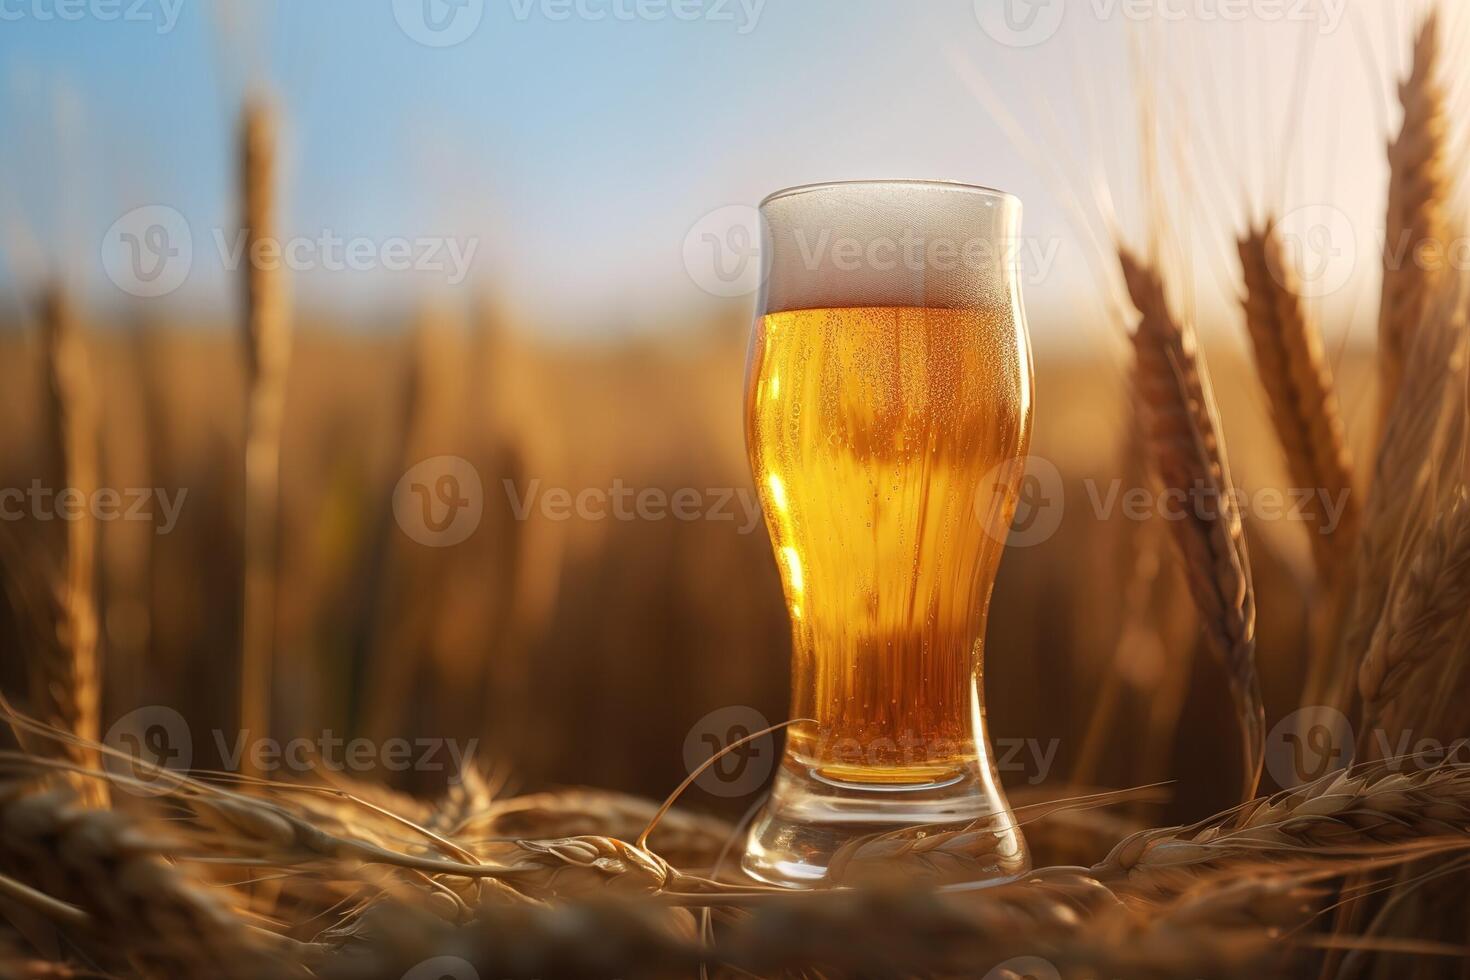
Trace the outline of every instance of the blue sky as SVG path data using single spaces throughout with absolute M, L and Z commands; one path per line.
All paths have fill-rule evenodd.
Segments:
M 1026 201 L 1028 234 L 1060 241 L 1053 271 L 1029 298 L 1032 307 L 1093 291 L 1086 245 L 1076 234 L 1056 178 L 1017 145 L 974 95 L 985 87 L 1075 186 L 1102 172 L 1116 185 L 1123 222 L 1131 225 L 1137 170 L 1129 38 L 1153 30 L 1103 16 L 1108 0 L 1063 0 L 1068 18 L 1054 37 L 1032 47 L 1008 47 L 984 30 L 985 0 L 683 0 L 684 19 L 660 0 L 484 0 L 477 27 L 460 43 L 443 48 L 421 44 L 401 25 L 424 0 L 111 0 L 144 19 L 103 20 L 109 0 L 0 0 L 0 130 L 6 133 L 0 215 L 5 231 L 0 286 L 21 286 L 56 255 L 102 304 L 127 302 L 103 276 L 98 244 L 110 225 L 133 206 L 163 203 L 185 215 L 204 256 L 172 301 L 222 306 L 232 295 L 210 236 L 233 229 L 231 143 L 241 92 L 260 82 L 276 95 L 286 123 L 283 235 L 384 238 L 451 237 L 476 243 L 468 281 L 452 287 L 433 275 L 338 272 L 304 274 L 294 287 L 301 303 L 367 312 L 435 290 L 492 292 L 533 320 L 560 329 L 633 327 L 711 301 L 684 272 L 680 247 L 690 227 L 713 208 L 754 203 L 776 187 L 821 180 L 879 176 L 944 177 L 1003 187 Z M 1295 137 L 1304 174 L 1327 172 L 1352 211 L 1378 194 L 1382 133 L 1368 104 L 1388 91 L 1366 79 L 1363 41 L 1390 63 L 1402 55 L 1377 14 L 1314 40 L 1312 99 L 1332 99 L 1333 122 L 1314 112 Z M 1186 35 L 1170 24 L 1163 57 L 1180 76 L 1162 98 L 1194 100 L 1196 125 L 1215 126 L 1241 152 L 1276 160 L 1278 129 L 1239 107 L 1230 122 L 1209 119 L 1211 85 L 1249 86 L 1256 62 L 1289 65 L 1309 27 L 1209 24 Z M 1220 143 L 1192 134 L 1196 157 L 1214 155 L 1219 171 Z M 1228 233 L 1230 201 L 1205 208 Z M 56 4 L 78 3 L 80 19 L 61 19 Z

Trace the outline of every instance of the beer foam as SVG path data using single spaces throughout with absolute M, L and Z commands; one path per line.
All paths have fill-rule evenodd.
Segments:
M 1020 302 L 1015 280 L 1015 260 L 1021 208 L 1019 200 L 1003 192 L 961 183 L 910 180 L 841 182 L 793 188 L 771 195 L 761 205 L 765 274 L 760 311 L 766 314 L 805 309 L 869 306 L 965 309 L 1008 307 Z

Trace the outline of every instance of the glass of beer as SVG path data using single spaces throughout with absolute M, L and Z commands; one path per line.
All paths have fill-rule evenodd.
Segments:
M 750 831 L 743 867 L 760 880 L 797 887 L 833 881 L 838 852 L 873 835 L 934 827 L 973 827 L 994 845 L 976 858 L 972 878 L 1015 876 L 1030 866 L 1024 842 L 999 785 L 985 728 L 982 681 L 984 635 L 991 592 L 1023 474 L 1032 418 L 1032 368 L 1015 262 L 1021 203 L 1006 193 L 960 183 L 905 180 L 828 183 L 782 190 L 762 202 L 764 282 L 746 370 L 747 449 L 783 586 L 793 634 L 792 718 L 783 758 L 769 799 Z

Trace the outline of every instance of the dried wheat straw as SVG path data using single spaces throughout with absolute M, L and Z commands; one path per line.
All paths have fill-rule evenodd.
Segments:
M 1466 284 L 1457 280 L 1442 284 L 1415 335 L 1405 370 L 1405 389 L 1390 409 L 1358 540 L 1353 594 L 1347 610 L 1341 645 L 1304 695 L 1304 703 L 1330 705 L 1348 713 L 1352 709 L 1358 673 L 1384 611 L 1396 563 L 1415 546 L 1433 514 L 1435 501 L 1427 499 L 1437 488 L 1437 447 L 1442 440 L 1447 407 L 1454 405 L 1452 381 L 1459 376 L 1466 338 Z
M 1350 553 L 1360 518 L 1344 428 L 1317 324 L 1310 318 L 1300 293 L 1296 272 L 1285 255 L 1274 222 L 1268 219 L 1260 228 L 1252 228 L 1237 242 L 1245 286 L 1244 313 L 1258 374 L 1268 397 L 1272 420 L 1295 487 L 1329 494 L 1334 501 L 1346 495 L 1343 510 L 1335 528 L 1326 527 L 1326 508 L 1315 508 L 1305 516 L 1320 581 L 1333 583 L 1346 565 L 1342 558 Z
M 247 385 L 245 446 L 244 601 L 240 697 L 242 729 L 258 739 L 269 736 L 274 650 L 280 447 L 291 339 L 280 263 L 268 260 L 269 252 L 276 248 L 276 118 L 269 105 L 255 100 L 244 107 L 240 139 L 240 190 L 247 259 L 243 290 Z
M 98 626 L 94 589 L 97 526 L 90 507 L 84 506 L 64 524 L 63 574 L 58 582 L 43 582 L 42 612 L 54 631 L 31 660 L 33 709 L 49 723 L 80 738 L 95 741 L 100 735 L 99 707 Z M 63 486 L 89 500 L 98 483 L 98 452 L 96 411 L 90 367 L 73 306 L 63 287 L 53 284 L 43 292 L 40 307 L 46 381 L 46 408 L 56 460 L 53 472 Z M 71 756 L 83 764 L 96 765 L 97 754 L 79 749 Z M 60 595 L 49 594 L 59 586 Z
M 77 807 L 67 792 L 35 792 L 13 785 L 0 793 L 0 871 L 84 912 L 89 918 L 86 943 L 98 956 L 124 959 L 146 976 L 168 978 L 218 977 L 251 980 L 304 975 L 301 969 L 285 960 L 264 936 L 252 931 L 210 892 L 169 861 L 170 841 L 114 812 Z
M 884 885 L 901 881 L 940 884 L 981 880 L 1016 872 L 1021 861 L 1014 834 L 997 834 L 991 820 L 949 828 L 938 827 L 908 829 L 856 838 L 839 848 L 828 862 L 827 882 L 837 886 Z
M 586 788 L 570 788 L 510 798 L 495 803 L 458 828 L 458 837 L 474 850 L 478 843 L 502 839 L 550 838 L 596 836 L 634 840 L 658 811 L 658 805 L 640 798 L 609 791 Z M 734 835 L 734 828 L 725 821 L 672 809 L 661 818 L 650 839 L 650 849 L 672 864 L 685 868 L 711 866 Z
M 479 975 L 612 976 L 722 976 L 1005 977 L 1026 975 L 1226 978 L 1276 976 L 1284 957 L 1260 927 L 1262 913 L 1274 915 L 1273 925 L 1298 924 L 1307 912 L 1295 882 L 1265 882 L 1224 894 L 1209 907 L 1184 903 L 1151 915 L 1126 907 L 1098 882 L 1075 869 L 1051 869 L 1017 882 L 965 893 L 841 890 L 772 896 L 739 913 L 725 912 L 709 943 L 701 943 L 685 919 L 648 903 L 621 902 L 486 910 L 469 926 L 454 931 L 412 909 L 382 910 L 383 920 L 370 924 L 376 940 L 363 956 L 329 962 L 322 973 L 330 980 L 398 976 L 435 956 L 453 955 L 470 964 Z
M 1133 338 L 1137 359 L 1136 379 L 1148 416 L 1151 459 L 1166 490 L 1183 496 L 1182 513 L 1170 523 L 1191 590 L 1212 648 L 1226 669 L 1241 729 L 1244 773 L 1241 799 L 1253 797 L 1262 765 L 1264 717 L 1255 662 L 1255 600 L 1244 533 L 1225 456 L 1205 365 L 1197 352 L 1191 327 L 1171 313 L 1158 272 L 1121 247 L 1119 255 L 1128 292 L 1140 316 Z
M 1439 690 L 1458 665 L 1452 661 L 1463 651 L 1470 605 L 1470 502 L 1462 493 L 1434 522 L 1422 538 L 1414 556 L 1395 583 L 1382 618 L 1360 668 L 1358 678 L 1366 730 L 1381 726 L 1395 732 L 1400 725 L 1413 725 L 1420 736 L 1464 736 L 1465 731 L 1441 732 L 1418 698 L 1404 699 L 1408 690 L 1419 686 Z
M 1431 9 L 1415 40 L 1410 76 L 1398 87 L 1404 120 L 1399 134 L 1387 150 L 1390 170 L 1382 286 L 1378 326 L 1380 381 L 1380 433 L 1384 432 L 1394 401 L 1405 387 L 1404 368 L 1416 332 L 1423 319 L 1427 297 L 1443 263 L 1446 240 L 1446 204 L 1448 195 L 1447 150 L 1448 119 L 1445 92 L 1439 76 L 1438 15 Z
M 1404 857 L 1412 857 L 1418 847 L 1470 847 L 1470 765 L 1446 764 L 1419 769 L 1412 760 L 1395 760 L 1334 772 L 1295 789 L 1250 802 L 1237 810 L 1191 826 L 1143 831 L 1122 841 L 1107 858 L 1093 867 L 1092 873 L 1121 893 L 1161 902 L 1196 886 L 1205 875 L 1258 867 L 1264 863 L 1384 856 L 1386 845 L 1405 845 Z

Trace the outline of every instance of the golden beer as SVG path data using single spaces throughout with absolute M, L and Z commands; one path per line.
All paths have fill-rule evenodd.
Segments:
M 969 879 L 1015 875 L 1029 866 L 1025 845 L 999 784 L 987 741 L 980 680 L 988 602 L 1014 506 L 1030 432 L 1032 370 L 1013 253 L 1021 210 L 1015 198 L 986 188 L 934 181 L 868 181 L 804 186 L 777 193 L 761 203 L 765 274 L 745 381 L 747 447 L 788 605 L 793 650 L 792 725 L 769 799 L 751 828 L 742 865 L 753 877 L 799 887 L 855 871 L 847 846 L 871 834 L 919 834 L 961 826 L 977 847 L 957 868 Z
M 748 449 L 781 574 L 794 640 L 792 717 L 816 719 L 793 728 L 789 750 L 821 776 L 846 783 L 930 784 L 953 779 L 976 760 L 973 712 L 990 591 L 1014 504 L 1014 461 L 1025 454 L 1030 420 L 1029 382 L 1010 309 L 866 308 L 793 310 L 763 317 L 754 340 L 747 390 Z

